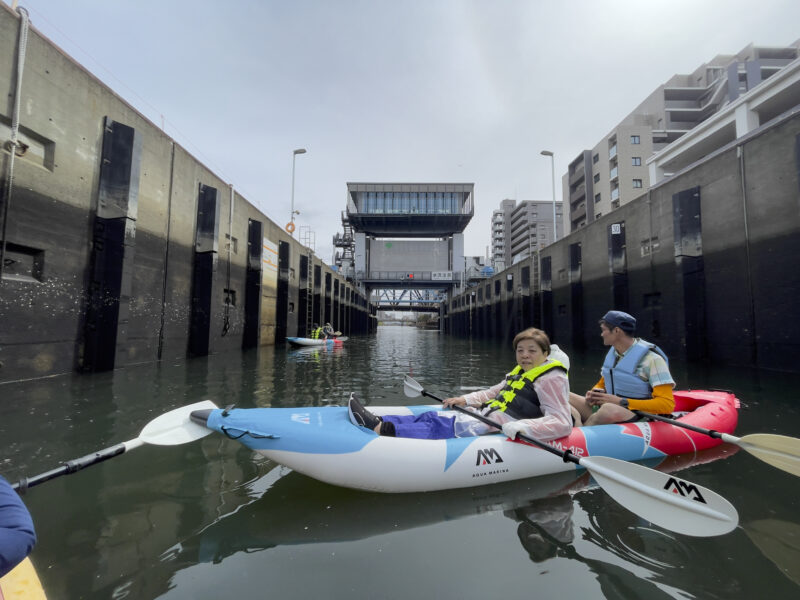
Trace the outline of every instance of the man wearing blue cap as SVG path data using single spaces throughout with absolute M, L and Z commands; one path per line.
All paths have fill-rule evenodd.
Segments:
M 657 346 L 634 336 L 636 328 L 636 319 L 631 315 L 621 311 L 613 310 L 606 313 L 600 321 L 601 335 L 604 345 L 611 346 L 601 369 L 602 376 L 596 385 L 583 396 L 570 393 L 570 402 L 578 410 L 585 426 L 636 421 L 642 418 L 631 410 L 637 410 L 657 414 L 671 414 L 674 408 L 673 390 L 675 383 L 669 371 L 667 357 Z

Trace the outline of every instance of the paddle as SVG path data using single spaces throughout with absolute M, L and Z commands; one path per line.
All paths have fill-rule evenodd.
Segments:
M 117 456 L 146 444 L 167 446 L 187 443 L 201 438 L 211 433 L 211 430 L 190 421 L 190 413 L 195 410 L 218 408 L 210 399 L 193 404 L 178 408 L 161 415 L 148 423 L 137 438 L 116 445 L 64 463 L 59 467 L 30 478 L 24 478 L 11 486 L 23 494 L 27 489 L 63 475 L 71 474 L 85 468 Z
M 776 434 L 750 434 L 741 438 L 728 434 L 702 428 L 657 414 L 652 414 L 634 410 L 633 412 L 646 418 L 664 422 L 715 438 L 739 446 L 764 462 L 797 476 L 800 476 L 800 439 Z
M 556 449 L 548 444 L 518 433 L 517 438 L 559 456 L 566 462 L 572 462 L 586 469 L 606 492 L 620 504 L 652 523 L 676 532 L 699 537 L 719 535 L 732 531 L 738 525 L 738 514 L 735 508 L 723 497 L 704 487 L 643 466 L 609 457 L 599 456 L 579 458 L 570 452 Z M 426 391 L 417 381 L 406 374 L 404 382 L 404 393 L 410 397 L 426 396 L 442 402 L 441 398 Z M 498 429 L 503 426 L 490 419 L 459 406 L 450 407 Z

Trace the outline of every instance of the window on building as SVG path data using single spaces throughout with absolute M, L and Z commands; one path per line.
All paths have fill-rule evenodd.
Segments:
M 592 162 L 593 160 L 593 164 L 598 162 L 599 160 L 599 154 L 594 154 L 593 157 Z
M 636 145 L 640 144 L 640 136 L 636 135 L 631 135 L 631 144 Z
M 602 215 L 602 213 L 601 212 L 597 212 L 595 218 L 597 219 L 601 217 Z
M 641 157 L 632 157 L 632 166 L 641 166 Z
M 653 237 L 645 240 L 642 240 L 641 245 L 641 256 L 644 257 L 656 252 L 660 249 L 660 242 L 658 236 Z
M 593 179 L 594 183 L 598 183 L 600 179 L 600 177 L 599 173 L 597 174 L 595 174 Z
M 642 183 L 642 179 L 634 179 L 632 180 L 633 186 L 633 188 L 641 188 L 643 187 Z
M 601 194 L 599 193 L 597 195 L 596 193 L 594 200 L 596 205 L 597 204 L 601 202 Z

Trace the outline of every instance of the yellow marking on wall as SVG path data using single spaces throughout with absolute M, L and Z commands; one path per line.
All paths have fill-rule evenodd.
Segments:
M 260 317 L 260 344 L 265 345 L 272 345 L 275 341 L 275 332 L 277 313 L 277 288 L 279 264 L 278 259 L 278 244 L 263 237 L 262 246 L 262 297 Z

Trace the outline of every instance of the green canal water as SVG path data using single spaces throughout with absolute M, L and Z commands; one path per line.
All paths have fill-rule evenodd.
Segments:
M 235 442 L 213 434 L 193 443 L 171 447 L 145 446 L 101 464 L 30 489 L 24 498 L 36 522 L 39 540 L 32 557 L 50 599 L 375 598 L 795 598 L 800 597 L 800 479 L 773 468 L 732 446 L 659 464 L 728 498 L 739 510 L 740 527 L 718 538 L 694 538 L 663 531 L 621 507 L 581 473 L 440 493 L 386 495 L 358 492 L 320 483 L 253 454 Z M 144 425 L 167 410 L 206 399 L 242 407 L 342 404 L 353 390 L 370 404 L 409 404 L 402 391 L 402 376 L 409 371 L 431 390 L 449 395 L 496 383 L 514 363 L 511 349 L 494 343 L 463 340 L 405 327 L 380 327 L 376 336 L 352 339 L 333 351 L 268 348 L 171 364 L 145 365 L 93 376 L 66 376 L 0 386 L 0 473 L 12 480 L 46 471 L 67 460 L 137 437 Z M 743 403 L 737 433 L 768 432 L 800 436 L 800 376 L 672 363 L 672 370 L 680 388 L 724 388 L 734 390 Z M 572 355 L 572 390 L 583 391 L 596 381 L 602 355 Z

